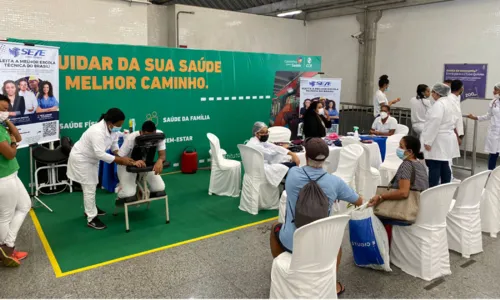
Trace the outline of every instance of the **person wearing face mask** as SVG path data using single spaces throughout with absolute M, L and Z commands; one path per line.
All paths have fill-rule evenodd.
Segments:
M 421 142 L 424 146 L 424 155 L 429 171 L 429 187 L 437 186 L 440 182 L 443 184 L 451 182 L 451 171 L 449 161 L 456 157 L 460 157 L 459 147 L 455 130 L 459 126 L 458 123 L 463 121 L 457 117 L 455 105 L 449 98 L 450 87 L 442 83 L 438 83 L 433 86 L 431 95 L 435 103 L 428 112 L 426 116 L 426 121 L 421 136 Z
M 379 88 L 375 94 L 373 102 L 374 104 L 374 116 L 377 117 L 380 113 L 381 109 L 381 105 L 386 105 L 391 106 L 396 103 L 397 103 L 402 99 L 398 98 L 391 101 L 388 100 L 386 95 L 385 92 L 389 91 L 389 77 L 386 75 L 382 75 L 379 79 L 379 80 L 378 84 Z
M 424 158 L 421 152 L 421 144 L 419 140 L 412 136 L 405 136 L 400 141 L 399 147 L 396 151 L 398 157 L 403 161 L 396 172 L 392 186 L 392 191 L 373 196 L 368 205 L 369 207 L 374 206 L 386 200 L 406 200 L 409 196 L 410 190 L 423 191 L 429 188 L 429 182 L 426 168 L 419 160 Z M 390 241 L 392 229 L 392 225 L 408 225 L 393 220 L 383 219 L 382 221 L 386 228 Z
M 88 227 L 100 230 L 107 227 L 98 217 L 107 214 L 96 206 L 96 187 L 99 181 L 98 176 L 99 161 L 103 161 L 109 164 L 113 162 L 125 166 L 135 166 L 140 167 L 140 162 L 136 162 L 128 157 L 122 157 L 118 156 L 118 140 L 121 129 L 125 119 L 124 113 L 119 108 L 110 108 L 107 113 L 102 115 L 99 121 L 84 132 L 79 141 L 75 143 L 72 149 L 68 160 L 67 175 L 70 179 L 81 184 L 83 193 L 85 213 Z M 107 153 L 110 148 L 114 155 Z
M 329 114 L 325 110 L 322 103 L 319 101 L 313 101 L 310 105 L 304 116 L 303 135 L 304 133 L 305 138 L 321 138 L 325 137 L 327 132 L 326 128 L 331 128 L 332 124 Z
M 28 253 L 15 250 L 15 244 L 18 233 L 31 207 L 31 199 L 25 187 L 18 176 L 19 165 L 16 158 L 17 152 L 17 143 L 21 141 L 21 136 L 18 130 L 9 119 L 9 109 L 10 99 L 5 95 L 0 95 L 0 260 L 6 267 L 18 267 L 21 261 L 27 257 Z
M 493 171 L 496 167 L 497 161 L 500 151 L 500 82 L 494 86 L 493 94 L 493 100 L 489 104 L 488 110 L 486 114 L 481 116 L 475 116 L 471 114 L 468 115 L 468 118 L 475 120 L 482 121 L 490 120 L 490 125 L 488 129 L 485 145 L 485 152 L 489 153 L 488 169 Z
M 426 120 L 425 116 L 431 105 L 430 101 L 428 99 L 431 93 L 430 89 L 427 85 L 423 84 L 419 84 L 417 88 L 417 96 L 410 99 L 411 109 L 411 116 L 412 128 L 419 138 L 421 134 Z
M 246 145 L 257 150 L 264 155 L 264 169 L 266 178 L 270 184 L 277 187 L 285 177 L 291 167 L 300 165 L 300 160 L 296 154 L 290 151 L 285 147 L 279 146 L 272 143 L 268 142 L 269 134 L 268 128 L 266 124 L 262 122 L 256 122 L 253 127 L 252 131 L 253 137 L 248 141 Z
M 390 116 L 390 107 L 387 105 L 382 105 L 381 109 L 380 116 L 375 119 L 370 130 L 370 134 L 380 136 L 391 136 L 395 133 L 398 123 L 396 119 Z

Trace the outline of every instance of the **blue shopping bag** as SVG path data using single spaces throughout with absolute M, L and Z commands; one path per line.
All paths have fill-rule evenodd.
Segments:
M 379 219 L 373 214 L 373 208 L 369 208 L 352 212 L 352 218 L 349 222 L 349 228 L 350 242 L 352 247 L 354 259 L 356 266 L 372 268 L 378 270 L 391 271 L 389 261 L 389 244 L 387 234 L 383 225 Z

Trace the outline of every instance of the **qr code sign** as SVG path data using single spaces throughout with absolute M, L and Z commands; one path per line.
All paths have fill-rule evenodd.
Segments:
M 57 134 L 57 122 L 45 122 L 47 123 L 42 123 L 43 127 L 43 137 L 49 137 L 56 136 Z

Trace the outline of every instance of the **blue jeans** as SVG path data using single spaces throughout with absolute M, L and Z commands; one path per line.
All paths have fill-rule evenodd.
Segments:
M 429 187 L 433 187 L 439 185 L 439 183 L 444 184 L 451 182 L 451 170 L 448 161 L 429 160 L 425 160 L 427 166 L 429 170 Z
M 499 153 L 490 153 L 489 156 L 488 165 L 488 169 L 490 170 L 494 170 L 496 167 L 497 160 L 499 156 Z

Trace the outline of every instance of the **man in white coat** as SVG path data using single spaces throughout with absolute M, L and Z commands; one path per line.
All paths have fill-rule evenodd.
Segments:
M 483 121 L 490 120 L 490 126 L 489 126 L 485 143 L 485 152 L 489 153 L 488 169 L 493 171 L 496 167 L 497 160 L 499 156 L 500 150 L 500 82 L 495 85 L 493 93 L 493 100 L 489 104 L 488 110 L 486 114 L 481 116 L 475 116 L 471 114 L 467 117 L 474 120 Z
M 431 109 L 427 112 L 426 119 L 421 137 L 422 145 L 424 145 L 424 155 L 429 171 L 429 187 L 437 186 L 440 182 L 443 184 L 451 182 L 451 170 L 449 165 L 449 161 L 454 158 L 460 156 L 459 147 L 455 131 L 458 126 L 458 119 L 455 110 L 455 106 L 448 97 L 451 88 L 442 83 L 438 83 L 433 86 L 431 94 L 435 102 Z
M 253 136 L 246 145 L 255 149 L 264 155 L 264 169 L 266 178 L 270 184 L 277 187 L 285 177 L 291 167 L 300 165 L 300 160 L 296 154 L 283 147 L 267 142 L 269 135 L 268 126 L 262 122 L 255 122 L 252 132 Z
M 150 197 L 155 198 L 156 193 L 165 191 L 165 185 L 163 180 L 160 175 L 163 169 L 163 164 L 166 159 L 166 142 L 164 138 L 157 146 L 158 158 L 152 171 L 148 173 L 146 179 L 151 191 Z M 118 165 L 118 177 L 120 182 L 120 186 L 117 203 L 131 202 L 137 200 L 136 195 L 137 186 L 136 181 L 137 177 L 136 173 L 127 172 L 126 166 Z M 130 158 L 135 145 L 135 139 L 141 135 L 147 135 L 157 133 L 162 133 L 161 131 L 156 129 L 156 125 L 151 121 L 145 121 L 142 126 L 141 131 L 135 131 L 126 136 L 123 144 L 118 152 L 118 157 L 126 157 Z M 146 167 L 145 162 L 143 161 L 137 161 L 138 167 Z

